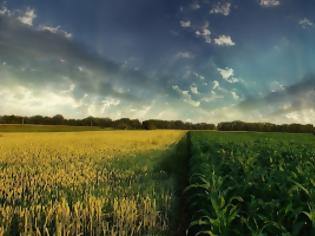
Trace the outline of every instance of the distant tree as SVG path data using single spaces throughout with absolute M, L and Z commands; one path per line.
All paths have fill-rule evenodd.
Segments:
M 0 119 L 0 123 L 5 124 L 21 124 L 23 119 L 23 117 L 22 116 L 8 115 L 4 115 L 6 116 L 2 116 Z
M 140 121 L 136 119 L 130 120 L 132 119 L 126 118 L 120 118 L 122 119 L 115 120 L 113 123 L 113 127 L 117 129 L 141 129 L 142 127 L 142 125 Z
M 312 124 L 303 125 L 301 124 L 286 124 L 278 125 L 270 123 L 248 123 L 240 121 L 234 121 L 230 122 L 222 122 L 218 124 L 217 129 L 220 131 L 249 131 L 270 132 L 281 132 L 302 133 L 310 133 L 314 132 L 314 128 Z
M 109 118 L 98 118 L 90 116 L 83 119 L 66 119 L 61 115 L 56 115 L 52 117 L 43 116 L 39 115 L 27 117 L 11 115 L 0 116 L 0 124 L 23 124 L 23 120 L 25 124 L 61 125 L 86 126 L 96 126 L 105 128 L 124 129 L 144 129 L 148 130 L 159 129 L 169 129 L 192 130 L 214 130 L 216 129 L 220 131 L 247 131 L 270 132 L 280 132 L 303 133 L 314 133 L 314 127 L 311 123 L 306 125 L 293 123 L 294 124 L 286 124 L 278 125 L 270 123 L 261 123 L 263 122 L 250 123 L 241 121 L 221 122 L 216 126 L 213 124 L 184 122 L 180 120 L 176 120 L 170 121 L 154 119 L 146 120 L 141 123 L 138 119 L 122 118 L 114 121 Z
M 27 121 L 27 123 L 32 124 L 43 124 L 48 123 L 46 119 L 46 122 L 44 117 L 40 115 L 35 115 L 37 116 L 33 116 L 26 119 Z
M 215 125 L 214 124 L 210 124 L 202 123 L 193 124 L 189 122 L 183 123 L 185 122 L 179 121 L 174 121 L 154 120 L 145 120 L 147 121 L 143 121 L 142 124 L 143 129 L 151 130 L 154 129 L 172 129 L 191 130 L 213 130 L 215 129 Z
M 59 114 L 54 116 L 51 118 L 51 121 L 54 126 L 55 125 L 63 125 L 65 122 L 65 120 L 63 116 Z

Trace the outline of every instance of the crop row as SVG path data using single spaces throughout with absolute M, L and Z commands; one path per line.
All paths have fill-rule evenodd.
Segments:
M 226 134 L 204 133 L 190 133 L 191 157 L 189 165 L 189 184 L 185 191 L 189 207 L 189 225 L 187 231 L 187 235 L 315 235 L 315 145 L 310 143 L 295 143 L 284 137 L 280 138 L 253 136 L 248 138 L 246 133 L 242 134 Z

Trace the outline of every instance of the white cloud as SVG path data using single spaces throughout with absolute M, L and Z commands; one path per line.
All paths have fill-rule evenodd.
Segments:
M 42 31 L 46 31 L 51 33 L 58 34 L 64 36 L 64 37 L 69 39 L 72 38 L 72 34 L 63 30 L 62 30 L 60 26 L 55 26 L 57 27 L 46 25 L 42 25 L 38 28 Z
M 234 91 L 232 91 L 231 94 L 234 100 L 239 100 L 240 98 L 240 96 Z
M 178 85 L 174 85 L 173 84 L 172 89 L 175 91 L 180 95 L 185 103 L 189 104 L 194 107 L 199 107 L 200 105 L 200 101 L 196 101 L 192 99 L 192 97 L 189 93 L 189 91 L 185 90 L 181 90 Z
M 184 21 L 186 20 L 181 20 L 180 23 L 181 27 L 186 28 L 192 27 L 191 26 L 191 21 L 190 20 Z
M 181 51 L 179 52 L 174 56 L 178 59 L 193 59 L 194 57 L 194 56 L 191 52 L 187 51 Z
M 304 18 L 299 21 L 299 25 L 304 29 L 312 28 L 314 25 L 314 21 L 313 23 L 310 19 L 306 18 Z
M 191 8 L 194 10 L 197 10 L 201 8 L 200 4 L 196 1 L 191 4 Z
M 0 11 L 0 15 L 2 15 L 11 16 L 12 14 L 12 13 L 4 4 L 2 7 L 1 5 Z
M 34 9 L 30 8 L 27 8 L 23 15 L 22 15 L 17 18 L 21 23 L 31 26 L 33 25 L 33 21 L 37 16 Z
M 225 35 L 220 35 L 220 36 L 214 39 L 216 45 L 223 46 L 234 46 L 235 44 L 232 39 L 231 36 Z
M 155 102 L 154 100 L 152 103 L 153 104 L 141 106 L 132 106 L 128 107 L 129 113 L 125 115 L 132 119 L 138 119 L 142 120 L 146 119 L 146 117 L 150 116 L 153 111 L 152 110 L 153 106 Z M 120 117 L 122 117 L 121 114 Z
M 287 122 L 296 123 L 300 123 L 307 124 L 314 123 L 315 111 L 312 107 L 311 109 L 303 109 L 299 111 L 296 111 L 290 112 L 284 115 L 284 119 L 285 118 L 289 121 Z
M 18 9 L 12 11 L 5 6 L 0 7 L 0 15 L 4 15 L 15 18 L 22 23 L 27 25 L 29 26 L 33 26 L 33 22 L 35 18 L 36 20 L 37 15 L 34 8 L 28 8 L 23 12 L 24 11 Z M 59 26 L 42 25 L 37 28 L 37 30 L 42 31 L 46 31 L 52 33 L 61 35 L 68 39 L 72 38 L 72 34 L 66 31 L 65 31 Z
M 210 95 L 206 96 L 201 99 L 203 102 L 210 102 L 220 99 L 224 99 L 224 96 L 222 95 L 218 95 L 216 92 L 212 90 L 210 93 Z
M 218 70 L 223 79 L 227 80 L 228 79 L 233 76 L 234 76 L 234 70 L 231 68 L 226 67 L 225 69 L 218 68 L 217 70 Z
M 196 95 L 199 94 L 198 87 L 197 88 L 196 84 L 192 84 L 190 87 L 191 93 Z
M 205 80 L 205 77 L 202 75 L 196 72 L 192 72 L 194 76 L 198 79 L 203 80 Z
M 228 82 L 231 83 L 236 83 L 240 81 L 238 79 L 234 77 L 234 70 L 231 68 L 226 67 L 225 69 L 217 68 L 219 69 L 217 69 L 220 74 L 222 78 L 223 79 Z
M 111 97 L 107 97 L 100 103 L 102 103 L 102 107 L 101 112 L 103 115 L 110 107 L 114 106 L 118 106 L 119 105 L 121 101 L 118 99 Z
M 35 18 L 36 20 L 37 15 L 34 8 L 27 8 L 24 12 L 18 9 L 13 11 L 12 11 L 5 6 L 0 7 L 0 15 L 4 15 L 15 18 L 22 23 L 27 25 L 29 26 L 33 26 L 33 22 Z M 37 28 L 37 30 L 42 31 L 46 31 L 52 33 L 61 35 L 68 39 L 72 38 L 72 34 L 66 31 L 65 31 L 59 26 L 42 25 Z
M 180 89 L 178 85 L 173 85 L 172 88 L 173 90 L 181 94 L 183 91 Z
M 70 93 L 60 92 L 55 92 L 48 90 L 44 90 L 39 92 L 23 86 L 18 86 L 13 88 L 1 88 L 0 93 L 4 99 L 0 105 L 0 109 L 9 112 L 13 114 L 19 114 L 32 115 L 36 114 L 49 115 L 53 115 L 62 112 L 66 110 L 70 110 L 77 111 L 81 106 L 80 102 L 74 99 Z
M 260 0 L 259 4 L 264 7 L 273 7 L 278 6 L 280 5 L 280 1 L 278 0 Z
M 232 77 L 227 80 L 229 83 L 236 83 L 240 82 L 238 78 L 234 77 Z
M 195 34 L 196 36 L 201 38 L 204 39 L 205 42 L 209 44 L 211 43 L 211 36 L 210 38 L 211 33 L 209 29 L 208 30 L 209 24 L 207 21 L 200 29 L 195 32 Z
M 275 81 L 271 82 L 270 86 L 271 92 L 274 92 L 281 91 L 285 90 L 286 87 L 281 83 L 278 81 Z
M 212 89 L 215 90 L 219 88 L 220 86 L 219 82 L 216 80 L 215 79 L 212 83 Z
M 62 94 L 69 94 L 73 92 L 75 90 L 76 86 L 74 83 L 71 83 L 69 86 L 69 88 L 61 91 Z
M 187 99 L 184 99 L 184 101 L 194 107 L 199 107 L 200 105 L 200 101 L 196 101 L 191 99 L 191 98 Z
M 64 58 L 60 58 L 59 61 L 61 63 L 66 63 L 66 60 Z
M 232 4 L 229 2 L 221 1 L 214 5 L 210 11 L 210 14 L 221 14 L 225 16 L 228 16 L 230 13 L 231 12 L 231 8 Z

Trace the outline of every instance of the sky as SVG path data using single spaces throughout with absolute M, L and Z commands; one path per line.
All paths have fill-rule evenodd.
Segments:
M 53 0 L 0 0 L 0 114 L 33 115 L 49 115 L 62 114 L 67 118 L 83 118 L 88 116 L 117 118 L 157 119 L 215 123 L 222 121 L 242 120 L 252 122 L 297 123 L 315 123 L 315 0 L 125 0 Z

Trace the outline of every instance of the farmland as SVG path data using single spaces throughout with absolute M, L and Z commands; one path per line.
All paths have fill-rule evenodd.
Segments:
M 163 131 L 102 131 L 70 132 L 72 127 L 67 127 L 68 132 L 0 132 L 0 235 L 170 235 L 201 235 L 315 235 L 315 136 L 307 134 L 261 133 L 249 132 Z M 50 127 L 50 131 L 58 128 Z
M 167 161 L 162 162 L 174 148 L 174 144 L 178 142 L 183 136 L 185 132 L 177 131 L 111 131 L 101 132 L 42 133 L 1 133 L 0 139 L 0 235 L 167 235 L 171 226 L 171 222 L 176 191 L 172 175 L 168 173 Z
M 189 185 L 185 190 L 189 207 L 189 217 L 188 235 L 315 235 L 315 140 L 312 135 L 272 133 L 268 134 L 256 133 L 218 133 L 196 132 L 189 134 L 191 156 L 189 166 Z

